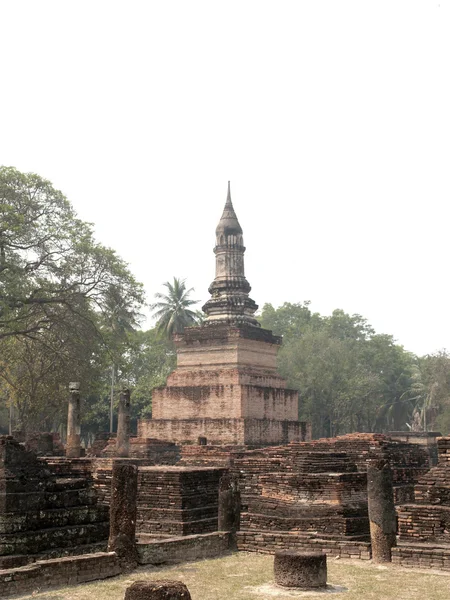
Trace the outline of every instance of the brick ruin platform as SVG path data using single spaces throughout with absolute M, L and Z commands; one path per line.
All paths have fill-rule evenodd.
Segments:
M 173 465 L 177 464 L 180 458 L 180 447 L 176 443 L 145 437 L 130 436 L 129 441 L 129 458 L 145 459 L 149 465 Z M 97 456 L 100 458 L 115 458 L 117 451 L 115 438 L 110 438 Z
M 432 463 L 432 454 L 426 446 L 394 440 L 387 435 L 368 433 L 355 433 L 332 438 L 324 438 L 299 444 L 293 443 L 286 445 L 286 452 L 304 452 L 345 453 L 350 460 L 355 464 L 358 471 L 367 472 L 367 460 L 384 458 L 388 460 L 393 471 L 395 500 L 397 504 L 412 500 L 414 496 L 414 486 L 422 475 L 428 471 Z M 215 445 L 202 446 L 196 445 L 186 445 L 181 448 L 181 458 L 179 464 L 196 466 L 219 466 L 228 467 L 233 464 L 234 460 L 242 457 L 244 452 L 255 449 L 251 446 Z M 266 452 L 269 454 L 273 451 L 268 447 Z M 264 456 L 265 449 L 261 449 Z
M 240 477 L 242 501 L 241 529 L 237 537 L 239 550 L 264 552 L 269 553 L 288 548 L 302 550 L 321 550 L 332 555 L 370 558 L 366 484 L 366 474 L 358 472 L 356 466 L 345 453 L 333 452 L 307 451 L 299 443 L 287 446 L 250 451 L 239 457 L 234 456 L 231 471 Z
M 239 549 L 269 552 L 288 547 L 300 549 L 321 549 L 334 555 L 370 558 L 366 481 L 367 460 L 387 458 L 393 470 L 396 502 L 400 502 L 413 497 L 415 483 L 429 470 L 430 454 L 425 447 L 391 439 L 383 434 L 349 434 L 335 438 L 326 438 L 303 443 L 291 443 L 284 446 L 253 449 L 247 446 L 214 446 L 188 445 L 182 447 L 180 464 L 227 467 L 239 478 L 243 507 L 241 530 L 237 537 Z
M 298 391 L 287 389 L 285 380 L 277 373 L 277 355 L 282 339 L 261 327 L 254 314 L 258 307 L 248 295 L 251 289 L 244 272 L 244 247 L 242 229 L 235 214 L 228 188 L 227 201 L 216 232 L 216 276 L 209 288 L 211 297 L 203 308 L 207 316 L 202 327 L 187 327 L 182 334 L 174 336 L 177 352 L 177 368 L 168 378 L 166 386 L 154 390 L 152 396 L 152 419 L 138 421 L 138 436 L 185 444 L 194 443 L 202 436 L 211 444 L 270 445 L 311 439 L 310 425 L 298 421 L 299 410 Z
M 394 563 L 404 566 L 411 567 L 437 568 L 446 570 L 450 570 L 450 437 L 437 439 L 438 453 L 438 464 L 420 478 L 414 488 L 415 494 L 414 502 L 403 504 L 397 507 L 398 525 L 398 546 L 392 549 L 392 558 Z
M 8 599 L 17 594 L 23 594 L 29 592 L 34 592 L 43 588 L 55 587 L 80 584 L 116 576 L 122 572 L 115 553 L 111 552 L 99 552 L 80 556 L 71 556 L 54 559 L 40 560 L 23 567 L 0 570 L 0 598 Z
M 219 481 L 225 470 L 220 468 L 176 467 L 140 467 L 138 474 L 138 501 L 137 532 L 143 537 L 149 538 L 174 537 L 215 532 L 218 528 L 218 495 Z
M 394 493 L 395 504 L 399 504 L 408 501 L 414 497 L 414 486 L 422 475 L 427 472 L 432 464 L 432 454 L 426 446 L 393 439 L 388 435 L 371 433 L 354 433 L 332 438 L 326 438 L 315 440 L 302 446 L 306 449 L 314 449 L 322 451 L 332 451 L 344 452 L 357 465 L 358 471 L 367 472 L 367 460 L 372 459 L 384 459 L 388 460 L 393 472 Z
M 98 504 L 92 476 L 88 470 L 74 477 L 54 470 L 44 459 L 38 459 L 34 453 L 27 450 L 11 437 L 1 437 L 0 445 L 0 566 L 4 568 L 26 564 L 40 559 L 69 554 L 90 552 L 105 548 L 109 529 L 108 507 Z M 63 459 L 67 463 L 71 462 Z

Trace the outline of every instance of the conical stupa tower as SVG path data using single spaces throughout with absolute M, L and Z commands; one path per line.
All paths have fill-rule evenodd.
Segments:
M 249 296 L 250 286 L 245 276 L 243 233 L 232 204 L 229 185 L 228 193 L 223 213 L 216 230 L 216 276 L 209 288 L 211 297 L 202 308 L 207 316 L 203 326 L 186 328 L 183 334 L 175 337 L 177 352 L 177 368 L 168 378 L 166 387 L 154 389 L 152 397 L 152 419 L 139 421 L 138 436 L 181 443 L 196 443 L 199 437 L 206 438 L 209 444 L 229 444 L 259 446 L 306 440 L 310 438 L 310 425 L 298 421 L 298 391 L 286 389 L 286 383 L 277 372 L 276 358 L 282 339 L 261 327 L 254 316 L 258 307 Z
M 249 296 L 251 288 L 245 276 L 244 263 L 244 256 L 245 248 L 243 240 L 243 232 L 238 220 L 231 201 L 230 182 L 228 182 L 228 193 L 223 213 L 216 230 L 216 244 L 214 251 L 216 258 L 216 273 L 215 278 L 209 288 L 211 299 L 203 306 L 203 310 L 207 315 L 206 324 L 251 325 L 259 327 L 260 326 L 254 315 L 258 307 Z

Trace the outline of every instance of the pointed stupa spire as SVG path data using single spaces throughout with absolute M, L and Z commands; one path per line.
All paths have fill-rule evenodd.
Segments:
M 216 229 L 216 234 L 220 233 L 231 234 L 242 234 L 242 229 L 240 225 L 233 207 L 231 199 L 230 182 L 228 180 L 228 188 L 226 201 L 223 213 L 218 225 Z
M 207 316 L 205 325 L 220 325 L 224 324 L 236 326 L 250 325 L 258 327 L 260 326 L 254 315 L 258 307 L 249 296 L 251 288 L 245 276 L 244 269 L 244 257 L 245 247 L 243 241 L 243 232 L 238 220 L 231 201 L 230 182 L 228 182 L 228 189 L 226 201 L 222 216 L 216 229 L 216 245 L 214 252 L 216 256 L 216 276 L 209 288 L 212 298 L 202 307 Z

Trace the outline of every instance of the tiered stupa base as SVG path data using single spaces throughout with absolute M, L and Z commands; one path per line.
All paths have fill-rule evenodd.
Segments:
M 162 440 L 170 440 L 176 443 L 184 444 L 197 443 L 199 438 L 206 438 L 206 442 L 213 445 L 224 444 L 255 446 L 275 445 L 280 443 L 286 444 L 292 441 L 306 441 L 310 439 L 310 428 L 308 423 L 296 421 L 242 418 L 226 419 L 218 419 L 207 418 L 203 419 L 170 419 L 144 420 L 139 423 L 139 436 Z
M 138 436 L 179 443 L 198 443 L 199 438 L 206 438 L 207 444 L 227 444 L 257 446 L 273 445 L 310 440 L 310 428 L 306 423 L 298 421 L 298 392 L 286 388 L 286 381 L 278 375 L 276 368 L 276 356 L 281 339 L 267 330 L 249 325 L 239 326 L 215 325 L 211 326 L 187 328 L 182 336 L 176 337 L 178 367 L 168 378 L 166 387 L 153 390 L 153 419 L 139 421 Z

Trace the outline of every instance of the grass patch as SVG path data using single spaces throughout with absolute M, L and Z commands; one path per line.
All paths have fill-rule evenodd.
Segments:
M 130 575 L 119 577 L 98 582 L 25 595 L 19 598 L 32 598 L 38 600 L 123 600 L 125 589 L 135 580 L 173 579 L 182 580 L 188 587 L 194 600 L 288 600 L 292 598 L 322 600 L 362 600 L 448 600 L 450 596 L 450 574 L 436 571 L 405 569 L 391 565 L 385 566 L 374 565 L 369 561 L 328 559 L 328 583 L 333 586 L 347 588 L 345 592 L 306 592 L 296 593 L 280 590 L 279 595 L 274 595 L 267 585 L 273 583 L 273 556 L 240 552 L 225 557 L 160 567 L 142 567 Z

